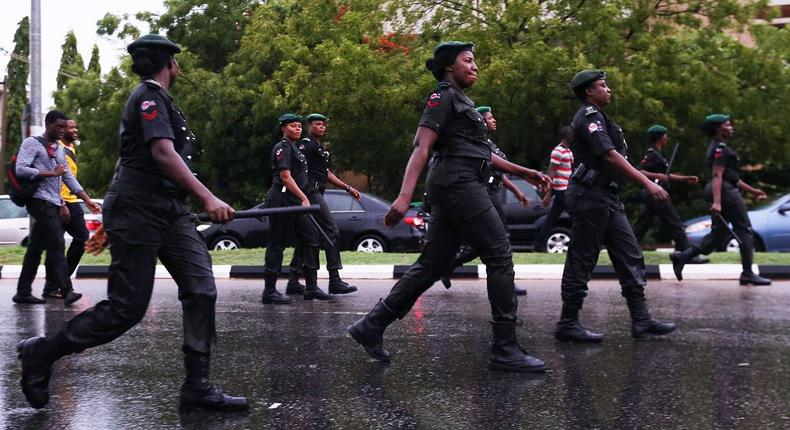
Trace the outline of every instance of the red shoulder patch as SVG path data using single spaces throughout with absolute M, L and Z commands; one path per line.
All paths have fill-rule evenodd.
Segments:
M 142 115 L 143 119 L 147 120 L 148 121 L 152 121 L 158 117 L 158 110 L 155 109 L 150 112 L 143 112 Z
M 718 159 L 723 157 L 724 153 L 722 148 L 718 148 L 715 150 L 714 157 L 714 158 Z
M 282 161 L 284 157 L 283 150 L 284 149 L 280 148 L 276 151 L 275 156 L 278 161 Z
M 430 108 L 434 108 L 438 106 L 439 106 L 442 95 L 440 92 L 435 92 L 430 95 L 428 100 L 427 105 Z

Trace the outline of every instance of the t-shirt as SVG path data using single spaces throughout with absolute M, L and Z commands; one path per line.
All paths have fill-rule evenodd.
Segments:
M 76 179 L 78 171 L 76 149 L 76 145 L 66 145 L 63 141 L 59 141 L 62 148 L 63 148 L 68 167 L 75 179 Z M 77 203 L 78 199 L 76 195 L 75 196 L 64 182 L 61 188 L 61 196 L 66 203 Z
M 555 168 L 553 177 L 552 178 L 552 189 L 558 191 L 563 191 L 567 189 L 569 180 L 572 173 L 573 160 L 573 154 L 570 149 L 560 144 L 554 148 L 551 154 L 550 164 Z

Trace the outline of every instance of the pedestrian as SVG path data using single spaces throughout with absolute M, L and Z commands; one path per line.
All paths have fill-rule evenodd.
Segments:
M 544 196 L 543 205 L 548 208 L 551 203 L 549 211 L 536 237 L 533 249 L 536 252 L 549 252 L 549 236 L 552 229 L 561 215 L 565 210 L 565 192 L 568 186 L 569 180 L 572 170 L 574 159 L 570 147 L 573 135 L 573 129 L 569 126 L 563 126 L 560 131 L 560 143 L 551 151 L 548 175 L 552 181 L 552 191 Z
M 542 188 L 548 186 L 548 178 L 539 172 L 516 165 L 492 154 L 485 122 L 465 92 L 477 79 L 478 70 L 475 60 L 473 43 L 446 42 L 438 45 L 425 65 L 439 82 L 438 86 L 428 97 L 414 140 L 412 154 L 406 168 L 400 193 L 385 216 L 385 223 L 391 226 L 400 221 L 407 211 L 418 179 L 432 151 L 436 151 L 436 163 L 427 179 L 427 189 L 431 199 L 431 219 L 425 247 L 418 259 L 396 283 L 386 298 L 378 302 L 368 314 L 347 328 L 354 340 L 363 346 L 368 354 L 376 360 L 390 361 L 390 353 L 383 348 L 383 332 L 396 319 L 405 317 L 416 301 L 433 283 L 450 270 L 462 237 L 478 252 L 487 268 L 487 289 L 492 312 L 493 340 L 489 364 L 489 369 L 522 372 L 545 372 L 545 363 L 526 354 L 516 340 L 517 312 L 518 303 L 515 296 L 512 251 L 502 219 L 494 207 L 485 185 L 492 168 L 523 177 Z
M 700 181 L 697 176 L 693 176 L 669 172 L 670 165 L 664 156 L 663 151 L 668 143 L 668 129 L 659 123 L 648 128 L 647 132 L 650 146 L 637 168 L 652 181 L 668 191 L 668 183 L 673 181 L 691 184 L 696 184 Z M 638 195 L 642 203 L 637 220 L 633 227 L 634 234 L 640 244 L 656 215 L 669 230 L 676 250 L 682 251 L 688 248 L 688 241 L 685 232 L 685 228 L 671 200 L 663 202 L 656 202 L 643 188 Z M 708 263 L 707 259 L 703 260 L 696 256 L 695 264 Z
M 74 292 L 69 279 L 70 275 L 65 255 L 64 224 L 69 220 L 69 210 L 61 195 L 61 187 L 65 187 L 84 200 L 92 212 L 97 213 L 100 209 L 88 196 L 68 168 L 64 149 L 58 142 L 66 132 L 68 117 L 60 111 L 54 110 L 47 113 L 45 120 L 45 135 L 25 138 L 20 147 L 16 165 L 16 175 L 20 178 L 39 181 L 35 192 L 26 205 L 31 218 L 31 228 L 26 252 L 17 285 L 17 292 L 12 301 L 21 304 L 41 304 L 47 301 L 32 295 L 32 283 L 39 267 L 42 251 L 47 250 L 46 265 L 47 279 L 51 283 L 50 289 L 58 291 L 63 298 L 66 305 L 71 305 L 82 297 L 82 294 Z
M 70 277 L 76 269 L 85 251 L 85 243 L 90 236 L 85 222 L 84 213 L 77 197 L 64 183 L 61 187 L 61 196 L 65 204 L 68 218 L 64 225 L 64 229 L 73 239 L 66 252 L 67 276 L 66 281 L 69 285 L 69 290 L 73 290 Z M 79 138 L 79 131 L 75 119 L 69 119 L 63 137 L 59 143 L 64 152 L 68 168 L 75 180 L 78 176 L 77 153 L 77 142 Z M 51 278 L 46 280 L 42 297 L 60 299 L 65 297 L 57 289 L 57 282 Z
M 647 308 L 644 288 L 646 284 L 644 258 L 626 216 L 623 204 L 618 194 L 627 179 L 643 186 L 655 201 L 664 202 L 669 198 L 667 192 L 630 165 L 626 158 L 627 146 L 622 129 L 601 109 L 611 101 L 611 91 L 607 85 L 605 72 L 599 70 L 586 70 L 575 74 L 570 86 L 581 104 L 572 121 L 573 135 L 571 146 L 575 165 L 565 197 L 565 204 L 572 219 L 571 238 L 561 283 L 562 311 L 555 333 L 557 340 L 595 343 L 603 341 L 603 335 L 586 329 L 579 323 L 579 314 L 586 296 L 592 272 L 597 263 L 602 245 L 606 247 L 621 286 L 621 293 L 626 300 L 632 321 L 631 331 L 633 338 L 641 338 L 647 335 L 665 335 L 675 330 L 675 324 L 659 322 L 651 317 Z
M 295 253 L 299 251 L 305 278 L 306 287 L 302 292 L 304 300 L 334 301 L 334 297 L 322 291 L 317 284 L 317 272 L 319 265 L 318 249 L 319 245 L 319 232 L 309 218 L 313 215 L 299 214 L 269 215 L 270 235 L 265 255 L 264 276 L 265 285 L 261 300 L 265 304 L 290 304 L 293 300 L 277 291 L 276 283 L 282 269 L 283 253 L 289 239 L 296 237 L 297 243 Z M 302 132 L 301 117 L 287 112 L 278 119 L 282 138 L 273 148 L 271 154 L 272 184 L 266 198 L 266 207 L 271 208 L 289 206 L 300 206 L 308 207 L 312 204 L 306 194 L 309 193 L 308 166 L 305 155 L 296 148 L 295 143 L 300 137 Z
M 507 225 L 506 217 L 500 199 L 500 191 L 503 185 L 515 195 L 517 200 L 525 207 L 529 206 L 529 202 L 526 196 L 504 173 L 493 168 L 486 182 L 488 192 L 494 206 L 501 219 L 503 224 Z M 489 135 L 487 140 L 492 152 L 504 160 L 508 160 L 506 154 L 491 140 L 490 135 L 496 131 L 497 123 L 490 106 L 478 106 L 477 111 L 484 117 Z M 450 275 L 454 269 L 462 265 L 479 257 L 479 255 L 472 247 L 467 244 L 463 244 L 457 253 L 451 271 L 444 275 L 441 280 L 446 289 L 451 288 L 451 282 Z M 527 294 L 526 290 L 515 286 L 515 294 L 523 296 Z
M 360 193 L 353 187 L 342 181 L 330 170 L 331 164 L 331 154 L 321 141 L 326 133 L 329 120 L 325 115 L 314 113 L 305 117 L 309 134 L 298 142 L 298 149 L 305 156 L 308 167 L 308 188 L 306 194 L 311 204 L 316 204 L 320 206 L 320 211 L 315 216 L 316 220 L 332 241 L 332 243 L 323 240 L 327 263 L 326 267 L 329 273 L 329 281 L 328 290 L 330 294 L 345 294 L 357 291 L 357 287 L 350 285 L 342 280 L 338 272 L 343 268 L 340 253 L 337 243 L 339 238 L 339 229 L 324 198 L 327 183 L 331 184 L 344 190 L 354 198 L 360 201 Z M 302 264 L 302 253 L 297 245 L 290 266 L 289 280 L 286 289 L 286 294 L 304 294 L 305 286 L 299 283 L 300 268 Z
M 739 158 L 735 150 L 726 143 L 734 135 L 734 128 L 729 116 L 724 114 L 711 114 L 704 119 L 703 131 L 711 138 L 706 154 L 708 167 L 711 171 L 710 179 L 705 188 L 705 197 L 710 206 L 712 221 L 711 231 L 702 240 L 699 246 L 691 246 L 683 251 L 671 254 L 675 274 L 678 280 L 682 280 L 682 272 L 685 264 L 690 263 L 693 258 L 700 254 L 708 255 L 719 247 L 730 235 L 725 221 L 732 225 L 732 229 L 741 241 L 739 248 L 741 257 L 742 271 L 739 280 L 740 285 L 752 285 L 759 286 L 771 284 L 771 280 L 757 275 L 753 271 L 754 237 L 746 206 L 740 194 L 740 190 L 746 191 L 759 201 L 767 199 L 767 195 L 763 190 L 752 187 L 741 179 L 740 174 Z
M 18 345 L 22 366 L 22 389 L 29 403 L 36 408 L 44 407 L 49 399 L 48 385 L 53 363 L 64 356 L 110 342 L 132 328 L 144 317 L 152 294 L 157 258 L 162 262 L 177 284 L 183 312 L 183 348 L 186 377 L 180 391 L 180 410 L 189 410 L 197 408 L 227 411 L 245 410 L 249 407 L 246 398 L 225 395 L 209 381 L 210 357 L 216 342 L 215 319 L 216 290 L 211 261 L 205 243 L 195 228 L 184 198 L 190 194 L 198 200 L 214 222 L 227 222 L 233 218 L 234 210 L 211 193 L 191 172 L 191 152 L 195 137 L 169 93 L 181 69 L 175 57 L 181 47 L 162 36 L 145 35 L 132 42 L 127 49 L 132 58 L 132 71 L 143 80 L 129 96 L 120 123 L 120 165 L 103 203 L 103 225 L 106 232 L 89 239 L 90 247 L 100 249 L 104 240 L 108 241 L 112 258 L 108 276 L 108 298 L 73 318 L 52 336 L 27 338 Z

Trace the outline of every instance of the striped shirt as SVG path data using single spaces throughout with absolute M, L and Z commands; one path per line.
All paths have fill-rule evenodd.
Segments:
M 558 191 L 563 191 L 567 189 L 568 183 L 572 172 L 573 160 L 573 155 L 570 149 L 560 144 L 552 150 L 550 163 L 553 168 L 554 166 L 554 173 L 552 177 L 552 189 Z

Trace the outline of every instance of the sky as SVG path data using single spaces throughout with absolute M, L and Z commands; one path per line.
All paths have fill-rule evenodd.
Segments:
M 102 72 L 105 73 L 118 64 L 121 57 L 126 54 L 124 42 L 96 35 L 96 22 L 108 12 L 118 15 L 127 14 L 133 15 L 140 11 L 149 11 L 161 13 L 164 9 L 163 0 L 40 0 L 41 7 L 42 73 L 42 108 L 44 112 L 53 107 L 52 93 L 56 88 L 57 71 L 60 65 L 61 47 L 69 30 L 74 30 L 77 39 L 78 49 L 84 60 L 86 66 L 90 58 L 93 45 L 99 45 Z M 0 16 L 0 48 L 13 53 L 14 45 L 13 40 L 19 21 L 30 14 L 30 0 L 0 0 L 2 12 Z M 7 64 L 10 58 L 6 52 L 0 51 L 0 71 L 4 80 L 7 73 Z

